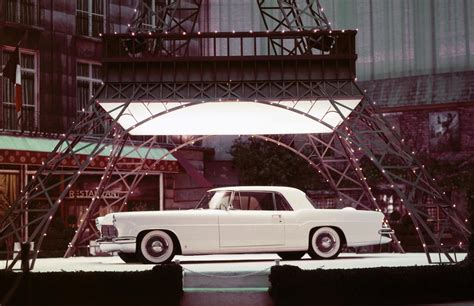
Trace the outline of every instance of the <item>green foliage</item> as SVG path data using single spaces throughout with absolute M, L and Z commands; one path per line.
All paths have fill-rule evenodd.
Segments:
M 429 174 L 436 178 L 437 184 L 442 188 L 447 190 L 452 189 L 457 189 L 467 193 L 471 190 L 474 190 L 474 168 L 474 164 L 472 161 L 452 162 L 447 162 L 429 157 L 420 158 L 421 163 L 425 166 Z M 385 180 L 381 172 L 367 156 L 363 156 L 360 161 L 364 173 L 367 178 L 369 185 L 373 186 L 385 182 Z M 384 161 L 384 165 L 394 166 L 398 164 L 397 158 L 393 156 L 387 155 Z M 392 172 L 402 177 L 406 177 L 407 174 L 403 172 L 404 170 L 391 169 Z
M 360 159 L 360 165 L 366 178 L 369 185 L 372 186 L 376 186 L 379 184 L 386 182 L 384 176 L 374 163 L 365 155 Z M 383 165 L 385 166 L 394 166 L 401 165 L 401 161 L 398 156 L 388 154 L 384 156 Z M 407 178 L 407 174 L 404 169 L 397 169 L 394 167 L 392 167 L 390 171 L 394 174 L 403 178 Z M 377 160 L 379 160 L 381 156 L 376 156 Z
M 241 184 L 248 185 L 256 185 L 289 186 L 298 188 L 303 190 L 312 189 L 323 189 L 328 188 L 327 184 L 323 182 L 322 177 L 316 172 L 315 168 L 311 167 L 304 159 L 299 157 L 294 153 L 283 147 L 277 145 L 273 143 L 253 138 L 246 140 L 239 139 L 235 140 L 230 152 L 233 157 L 234 166 L 239 170 Z
M 458 189 L 468 193 L 474 190 L 474 170 L 474 162 L 468 160 L 466 161 L 450 162 L 443 161 L 432 158 L 426 158 L 421 160 L 429 172 L 436 178 L 437 182 L 442 188 L 449 189 Z

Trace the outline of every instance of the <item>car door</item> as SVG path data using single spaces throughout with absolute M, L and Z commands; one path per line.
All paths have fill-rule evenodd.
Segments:
M 230 208 L 222 213 L 219 217 L 220 248 L 272 246 L 283 245 L 285 242 L 285 224 L 281 212 L 275 210 L 275 198 L 273 192 L 247 191 L 242 191 L 238 192 L 234 192 Z

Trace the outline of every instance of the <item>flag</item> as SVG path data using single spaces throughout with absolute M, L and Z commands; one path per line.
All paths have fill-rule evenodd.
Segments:
M 18 45 L 15 50 L 9 59 L 3 70 L 3 75 L 8 78 L 9 78 L 12 83 L 14 83 L 14 92 L 15 108 L 17 115 L 17 120 L 20 127 L 21 125 L 21 121 L 22 99 L 21 74 L 20 57 L 20 53 Z

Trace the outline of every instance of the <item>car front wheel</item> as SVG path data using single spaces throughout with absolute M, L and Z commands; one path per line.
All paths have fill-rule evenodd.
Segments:
M 313 234 L 310 239 L 310 243 L 309 252 L 308 252 L 313 259 L 332 259 L 337 257 L 340 251 L 342 246 L 341 239 L 337 231 L 332 228 L 328 227 L 322 227 L 315 230 Z
M 140 260 L 137 258 L 136 253 L 128 253 L 118 252 L 118 256 L 126 263 L 140 263 Z
M 140 253 L 141 257 L 143 263 L 151 263 L 158 264 L 170 262 L 173 257 L 175 253 L 174 248 L 174 244 L 173 240 L 169 234 L 163 231 L 159 230 L 154 230 L 145 234 L 140 241 L 137 249 Z

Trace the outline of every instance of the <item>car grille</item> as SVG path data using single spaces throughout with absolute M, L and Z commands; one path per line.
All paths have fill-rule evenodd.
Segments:
M 108 239 L 115 238 L 118 236 L 118 232 L 115 226 L 111 225 L 102 225 L 101 228 L 101 234 L 102 238 L 106 238 Z

